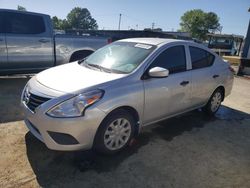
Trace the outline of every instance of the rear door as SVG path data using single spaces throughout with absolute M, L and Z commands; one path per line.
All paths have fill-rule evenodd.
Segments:
M 0 12 L 0 69 L 2 69 L 5 63 L 6 65 L 7 63 L 7 55 L 6 40 L 4 30 L 4 13 L 2 12 Z
M 192 77 L 192 100 L 193 106 L 198 106 L 202 105 L 207 102 L 216 85 L 216 79 L 218 79 L 220 75 L 213 71 L 213 67 L 215 56 L 206 50 L 198 47 L 196 46 L 189 46 L 190 55 L 192 67 L 191 73 Z
M 168 69 L 170 73 L 168 77 L 162 78 L 149 78 L 144 80 L 145 97 L 144 118 L 144 124 L 150 123 L 171 115 L 184 111 L 190 107 L 191 81 L 191 73 L 187 69 L 187 64 L 185 46 L 183 45 L 175 45 L 170 47 L 169 47 L 159 54 L 150 66 L 148 70 L 154 67 L 160 67 Z
M 47 28 L 50 27 L 46 25 L 46 19 L 42 15 L 26 13 L 8 12 L 6 14 L 6 38 L 8 53 L 8 66 L 4 67 L 7 69 L 16 70 L 29 70 L 42 69 L 53 66 L 53 43 L 51 33 Z

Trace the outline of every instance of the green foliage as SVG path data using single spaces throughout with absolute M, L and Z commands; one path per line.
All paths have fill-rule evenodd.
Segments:
M 66 19 L 62 19 L 64 20 L 57 18 L 55 15 L 53 18 L 52 16 L 52 21 L 54 28 L 54 29 L 63 30 L 69 29 L 70 27 Z
M 95 19 L 93 18 L 88 10 L 89 9 L 77 7 L 73 9 L 72 9 L 70 13 L 67 16 L 67 20 L 69 24 L 72 28 L 79 29 L 97 29 L 98 27 L 98 26 Z
M 215 13 L 211 12 L 206 13 L 199 9 L 196 9 L 185 12 L 184 14 L 181 18 L 181 24 L 180 22 L 181 30 L 181 31 L 188 32 L 192 35 L 192 37 L 202 40 L 206 39 L 206 34 L 208 33 L 212 33 L 218 30 L 219 30 L 220 26 L 219 22 L 219 18 Z
M 25 7 L 18 5 L 17 10 L 22 11 L 27 11 Z
M 55 16 L 52 19 L 53 24 L 55 29 L 65 30 L 66 29 L 87 29 L 85 30 L 92 29 L 98 29 L 98 26 L 96 20 L 93 18 L 88 10 L 89 9 L 77 7 L 73 9 L 72 9 L 70 13 L 67 15 L 67 19 L 60 19 Z

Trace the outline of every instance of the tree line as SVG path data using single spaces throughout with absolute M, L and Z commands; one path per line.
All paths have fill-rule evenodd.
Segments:
M 67 19 L 60 19 L 57 17 L 56 16 L 52 17 L 52 21 L 55 29 L 63 30 L 70 29 L 79 29 L 90 30 L 94 30 L 98 29 L 98 25 L 96 21 L 91 15 L 88 9 L 86 8 L 85 8 L 76 7 L 69 12 L 66 18 Z
M 180 21 L 180 30 L 178 31 L 186 32 L 190 33 L 191 36 L 200 40 L 205 40 L 208 33 L 213 33 L 217 31 L 221 31 L 222 27 L 219 22 L 219 18 L 216 13 L 212 12 L 205 12 L 200 9 L 192 9 L 194 10 L 187 11 L 181 16 Z M 90 12 L 87 8 L 75 7 L 70 11 L 65 19 L 61 19 L 56 16 L 52 16 L 52 21 L 55 29 L 62 30 L 73 29 L 94 30 L 98 29 L 98 25 L 96 20 L 92 17 Z M 18 5 L 17 9 L 21 11 L 26 11 L 26 8 Z
M 53 16 L 52 18 L 52 22 L 55 30 L 56 29 L 60 30 L 75 29 L 94 30 L 98 29 L 98 25 L 96 21 L 91 15 L 91 14 L 87 8 L 75 7 L 69 12 L 66 18 L 67 19 L 61 19 L 56 16 Z M 27 11 L 25 7 L 18 5 L 17 10 L 22 11 Z

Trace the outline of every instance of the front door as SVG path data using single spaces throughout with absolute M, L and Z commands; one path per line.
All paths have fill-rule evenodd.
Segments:
M 42 69 L 53 66 L 54 61 L 53 52 L 53 43 L 51 33 L 48 32 L 45 20 L 43 16 L 34 14 L 22 13 L 10 12 L 6 12 L 6 38 L 8 53 L 8 65 L 7 69 L 30 70 L 36 70 Z
M 145 97 L 144 116 L 144 124 L 150 123 L 171 115 L 181 112 L 189 108 L 190 106 L 191 80 L 191 76 L 189 71 L 187 71 L 187 65 L 185 49 L 184 45 L 179 45 L 170 47 L 165 50 L 153 61 L 148 70 L 154 67 L 160 67 L 165 68 L 169 70 L 169 76 L 164 78 L 149 78 L 144 80 Z

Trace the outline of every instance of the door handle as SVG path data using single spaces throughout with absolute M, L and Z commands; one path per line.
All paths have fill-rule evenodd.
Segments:
M 213 75 L 213 78 L 215 78 L 219 77 L 219 75 Z
M 46 43 L 50 41 L 46 39 L 45 39 L 40 39 L 39 42 L 44 43 Z
M 180 85 L 185 86 L 190 83 L 188 82 L 190 81 L 182 81 L 180 84 Z

